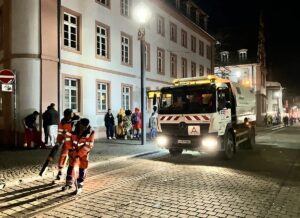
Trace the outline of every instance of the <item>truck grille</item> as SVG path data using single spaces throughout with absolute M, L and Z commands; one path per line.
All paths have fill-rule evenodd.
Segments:
M 188 126 L 200 126 L 200 129 L 201 135 L 204 134 L 208 133 L 209 128 L 209 124 L 192 124 L 180 123 L 178 124 L 161 124 L 162 133 L 167 135 L 176 136 L 188 136 Z

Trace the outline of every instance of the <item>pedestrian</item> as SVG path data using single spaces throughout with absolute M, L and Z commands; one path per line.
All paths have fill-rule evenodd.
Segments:
M 56 181 L 57 181 L 61 180 L 62 176 L 62 171 L 68 158 L 69 152 L 72 148 L 71 136 L 72 130 L 72 122 L 79 120 L 79 119 L 78 115 L 74 116 L 72 109 L 65 109 L 63 114 L 64 116 L 62 119 L 59 124 L 57 142 L 58 146 L 62 146 L 58 164 L 58 173 L 56 177 Z
M 53 103 L 51 103 L 50 108 L 48 112 L 48 131 L 50 139 L 50 144 L 53 148 L 56 142 L 58 130 L 59 118 L 58 112 L 55 109 L 55 104 Z
M 39 114 L 39 112 L 38 111 L 34 111 L 33 113 L 27 116 L 23 119 L 23 123 L 25 131 L 25 138 L 24 147 L 31 148 L 35 148 L 44 146 L 44 145 L 41 140 L 41 135 L 40 131 L 37 130 L 37 127 L 36 120 Z
M 136 106 L 135 111 L 132 115 L 133 132 L 134 136 L 139 140 L 141 136 L 142 120 L 142 115 L 140 111 L 139 112 L 139 107 L 138 109 Z
M 111 109 L 108 109 L 108 111 L 105 116 L 104 121 L 105 121 L 106 133 L 107 139 L 110 139 L 115 138 L 114 135 L 114 130 L 115 122 L 113 114 L 111 113 Z
M 150 138 L 151 140 L 155 139 L 157 130 L 157 119 L 158 115 L 157 114 L 157 108 L 155 105 L 153 108 L 153 113 L 152 113 L 150 118 L 149 121 L 150 134 Z
M 44 134 L 44 142 L 46 146 L 48 143 L 49 134 L 48 130 L 49 120 L 49 113 L 48 113 L 50 109 L 50 106 L 48 106 L 44 113 L 42 115 L 43 124 Z
M 123 137 L 124 135 L 124 121 L 123 121 L 125 116 L 125 112 L 123 108 L 122 107 L 117 115 L 117 123 L 118 121 L 116 132 L 116 137 L 119 138 Z
M 124 124 L 124 139 L 127 140 L 127 138 L 129 135 L 132 140 L 133 136 L 133 128 L 131 118 L 132 114 L 131 109 L 130 111 L 129 109 L 125 111 L 125 117 L 123 118 Z
M 62 189 L 65 190 L 72 188 L 73 183 L 75 179 L 76 179 L 76 194 L 81 194 L 82 190 L 86 176 L 88 165 L 88 157 L 90 152 L 94 145 L 94 132 L 89 124 L 89 120 L 85 118 L 78 120 L 72 124 L 72 131 L 71 135 L 72 149 L 70 154 L 69 165 L 67 170 L 66 185 Z M 79 165 L 79 170 L 78 177 L 76 178 L 73 178 L 73 171 L 75 163 Z

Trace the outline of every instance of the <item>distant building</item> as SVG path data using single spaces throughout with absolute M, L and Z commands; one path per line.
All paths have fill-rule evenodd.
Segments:
M 21 118 L 35 110 L 43 112 L 50 103 L 56 103 L 59 107 L 60 115 L 65 108 L 71 108 L 81 116 L 89 118 L 92 126 L 96 129 L 97 137 L 103 136 L 105 131 L 104 122 L 104 115 L 109 107 L 115 115 L 121 107 L 132 110 L 136 107 L 140 107 L 140 48 L 138 38 L 138 30 L 139 26 L 133 19 L 133 8 L 141 1 L 137 0 L 61 0 L 61 7 L 57 6 L 57 0 L 0 0 L 0 69 L 14 69 L 17 77 L 16 118 L 14 122 L 14 103 L 12 94 L 0 92 L 0 134 L 9 136 L 0 138 L 0 144 L 12 144 L 12 134 L 16 131 L 21 142 L 22 136 Z M 147 89 L 155 89 L 170 84 L 174 78 L 197 76 L 211 74 L 214 66 L 214 50 L 215 40 L 206 30 L 208 15 L 191 1 L 179 0 L 148 0 L 152 13 L 152 18 L 146 26 L 145 68 Z M 148 112 L 152 111 L 150 100 L 147 106 Z M 61 21 L 57 21 L 60 9 Z
M 263 24 L 261 18 L 260 21 L 258 31 L 258 40 L 252 40 L 256 42 L 256 49 L 248 49 L 236 46 L 241 46 L 248 43 L 251 39 L 247 38 L 239 38 L 237 35 L 235 40 L 232 40 L 230 44 L 222 47 L 222 43 L 217 45 L 216 64 L 214 69 L 214 73 L 218 76 L 222 77 L 227 78 L 235 82 L 240 83 L 251 88 L 255 91 L 256 95 L 257 109 L 257 124 L 259 125 L 263 124 L 264 118 L 267 111 L 266 102 L 267 101 L 266 84 L 267 69 L 266 64 L 265 44 L 265 40 L 263 32 Z
M 283 89 L 280 83 L 278 82 L 274 82 L 268 81 L 266 82 L 267 90 L 267 114 L 272 116 L 275 117 L 279 116 L 281 121 L 282 121 L 283 116 L 284 114 L 283 105 L 283 101 L 282 97 L 283 95 L 282 91 Z

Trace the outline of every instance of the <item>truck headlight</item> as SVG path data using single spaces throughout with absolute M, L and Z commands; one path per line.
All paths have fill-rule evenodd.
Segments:
M 158 145 L 163 147 L 167 146 L 168 142 L 168 138 L 165 136 L 158 136 L 156 140 Z
M 202 139 L 202 146 L 209 150 L 214 150 L 216 149 L 218 144 L 218 140 L 214 137 L 206 137 Z

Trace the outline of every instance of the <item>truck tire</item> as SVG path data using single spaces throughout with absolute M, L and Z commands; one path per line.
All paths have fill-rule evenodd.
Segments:
M 182 154 L 183 150 L 183 149 L 174 148 L 170 148 L 169 151 L 170 155 L 173 156 L 177 156 Z
M 234 135 L 230 132 L 228 132 L 226 136 L 225 136 L 223 141 L 222 143 L 224 144 L 224 148 L 225 150 L 221 152 L 221 155 L 220 153 L 222 159 L 228 160 L 232 159 L 235 152 L 235 146 L 233 136 Z
M 248 139 L 245 143 L 245 148 L 248 149 L 253 149 L 253 148 L 255 145 L 255 129 L 253 126 L 249 131 L 249 135 Z

